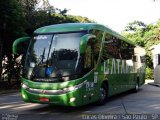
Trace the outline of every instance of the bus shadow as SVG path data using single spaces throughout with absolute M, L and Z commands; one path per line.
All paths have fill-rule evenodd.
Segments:
M 143 88 L 141 88 L 136 92 L 132 91 L 134 90 L 129 90 L 125 92 L 114 95 L 110 97 L 109 96 L 108 102 L 113 102 L 113 101 L 121 99 L 127 97 L 131 95 L 138 94 L 143 91 Z
M 93 109 L 95 106 L 96 108 L 96 106 L 92 104 L 88 104 L 88 105 L 77 107 L 62 106 L 52 105 L 47 105 L 43 107 L 39 108 L 36 108 L 29 111 L 31 112 L 41 114 L 45 114 L 48 113 L 46 114 L 51 113 L 79 113 L 80 112 L 81 113 L 83 111 L 87 111 Z

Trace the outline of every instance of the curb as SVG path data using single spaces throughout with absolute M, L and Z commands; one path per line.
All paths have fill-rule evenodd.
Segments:
M 157 87 L 160 87 L 160 84 L 157 84 L 153 82 L 151 82 L 147 84 L 152 85 Z

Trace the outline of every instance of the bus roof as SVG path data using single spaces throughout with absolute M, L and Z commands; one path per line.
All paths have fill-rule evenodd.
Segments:
M 110 34 L 123 40 L 133 45 L 134 45 L 136 44 L 126 38 L 122 36 L 108 27 L 95 23 L 64 23 L 62 24 L 58 24 L 46 26 L 39 28 L 34 31 L 35 34 L 41 34 L 54 33 L 67 32 L 80 31 L 87 30 L 96 29 L 104 31 Z
M 94 23 L 66 23 L 62 24 L 58 24 L 46 26 L 39 28 L 33 32 L 36 33 L 50 33 L 63 32 L 67 32 L 78 31 L 87 30 L 95 28 L 104 29 L 104 26 Z

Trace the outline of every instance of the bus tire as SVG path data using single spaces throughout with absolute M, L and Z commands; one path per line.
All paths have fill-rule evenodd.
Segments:
M 107 88 L 105 84 L 101 84 L 103 85 L 101 86 L 99 91 L 100 97 L 97 103 L 97 105 L 103 105 L 107 102 L 108 96 L 108 92 Z
M 134 90 L 135 93 L 139 91 L 139 80 L 137 80 Z

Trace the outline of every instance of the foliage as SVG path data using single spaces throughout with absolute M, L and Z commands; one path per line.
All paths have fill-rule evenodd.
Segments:
M 33 31 L 39 27 L 54 24 L 64 23 L 75 22 L 91 22 L 88 18 L 84 17 L 78 16 L 67 15 L 67 9 L 62 10 L 57 8 L 55 8 L 49 4 L 48 0 L 1 0 L 0 3 L 0 15 L 1 13 L 0 20 L 0 52 L 1 50 L 0 59 L 0 74 L 1 76 L 2 74 L 2 78 L 9 81 L 10 82 L 14 75 L 15 79 L 19 79 L 20 74 L 20 70 L 22 66 L 21 61 L 19 61 L 18 57 L 21 57 L 16 55 L 12 55 L 12 45 L 14 40 L 22 36 L 32 36 Z M 42 6 L 38 7 L 38 4 L 41 3 L 42 1 Z M 0 75 L 0 79 L 1 79 L 1 77 Z
M 130 23 L 129 22 L 125 29 L 125 31 L 135 31 L 139 29 L 141 30 L 142 28 L 146 28 L 146 23 L 145 25 L 142 21 L 138 21 L 136 20 L 134 21 Z
M 146 67 L 146 79 L 153 79 L 151 80 L 155 79 L 153 77 L 153 69 L 151 69 L 148 67 Z
M 127 25 L 125 30 L 123 31 L 122 32 L 123 35 L 137 44 L 144 47 L 146 50 L 147 54 L 146 59 L 147 69 L 146 73 L 147 77 L 145 78 L 152 79 L 153 79 L 153 69 L 152 56 L 151 52 L 149 48 L 153 45 L 155 45 L 159 43 L 160 43 L 160 21 L 159 19 L 156 23 L 147 25 L 140 21 L 134 21 L 130 23 Z
M 0 15 L 1 13 L 0 22 L 0 35 L 1 51 L 1 55 L 0 60 L 1 66 L 2 68 L 2 60 L 5 61 L 6 65 L 5 67 L 8 68 L 12 69 L 13 65 L 13 55 L 11 54 L 12 50 L 12 47 L 11 47 L 14 40 L 15 39 L 18 37 L 25 35 L 24 28 L 23 20 L 24 20 L 23 10 L 20 6 L 19 2 L 18 2 L 15 0 L 6 0 L 4 1 L 0 1 Z M 10 70 L 6 70 L 8 71 L 7 73 L 9 77 L 8 76 L 9 80 L 8 78 L 9 82 L 11 77 L 10 77 L 12 73 L 11 74 Z M 0 73 L 1 74 L 3 70 L 5 73 L 4 68 Z

